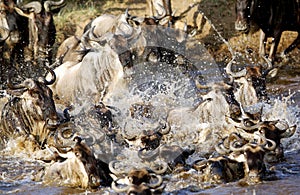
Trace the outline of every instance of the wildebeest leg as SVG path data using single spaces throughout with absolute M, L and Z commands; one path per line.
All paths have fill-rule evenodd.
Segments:
M 148 6 L 149 6 L 150 16 L 154 16 L 153 8 L 153 4 L 152 0 L 147 0 Z
M 165 9 L 163 0 L 153 0 L 152 3 L 153 3 L 154 11 L 155 12 L 154 15 L 155 17 L 162 18 L 165 16 L 166 16 L 166 9 Z
M 193 26 L 196 27 L 197 27 L 197 31 L 200 33 L 201 33 L 203 29 L 206 22 L 206 19 L 201 14 L 201 10 L 202 8 L 200 4 L 199 4 L 196 11 L 194 12 L 193 17 Z M 201 19 L 198 26 L 197 21 L 197 19 L 199 15 L 200 15 L 201 15 L 201 17 Z
M 276 33 L 273 40 L 272 39 L 272 43 L 271 45 L 268 59 L 271 60 L 272 63 L 275 59 L 275 57 L 278 46 L 282 32 L 278 32 L 280 33 Z
M 291 51 L 300 44 L 300 32 L 299 30 L 297 38 L 293 41 L 293 42 L 288 48 L 284 50 L 283 55 L 285 55 Z
M 260 37 L 259 53 L 260 56 L 265 56 L 265 49 L 267 38 L 264 32 L 261 30 Z
M 166 11 L 166 16 L 171 16 L 172 15 L 171 0 L 163 0 L 164 7 Z

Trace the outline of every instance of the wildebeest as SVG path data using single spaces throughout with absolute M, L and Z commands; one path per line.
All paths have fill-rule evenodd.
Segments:
M 171 16 L 172 13 L 171 0 L 147 0 L 148 5 L 150 13 L 150 17 L 154 16 L 155 17 L 158 19 L 160 19 L 166 16 Z
M 149 25 L 153 25 L 153 24 L 157 25 L 161 25 L 167 27 L 172 27 L 179 30 L 184 31 L 185 34 L 187 31 L 187 26 L 186 22 L 183 22 L 179 20 L 183 18 L 183 13 L 179 16 L 174 16 L 175 12 L 172 12 L 172 9 L 171 0 L 147 0 L 148 6 L 150 13 L 149 17 L 145 17 L 144 19 L 139 19 L 139 21 L 143 21 L 142 23 Z
M 56 74 L 57 78 L 55 83 L 53 83 L 50 87 L 57 98 L 66 104 L 71 103 L 76 103 L 81 104 L 86 101 L 89 101 L 95 104 L 103 100 L 104 97 L 109 95 L 110 92 L 115 86 L 122 78 L 123 74 L 123 67 L 119 59 L 118 54 L 114 51 L 107 45 L 96 50 L 88 52 L 84 57 L 81 62 L 74 65 L 74 63 L 69 61 L 61 65 L 54 70 Z
M 169 112 L 167 121 L 171 127 L 171 133 L 175 130 L 177 131 L 173 135 L 169 134 L 166 136 L 172 139 L 183 139 L 179 137 L 183 137 L 190 136 L 196 132 L 196 134 L 199 139 L 191 139 L 191 141 L 200 144 L 207 140 L 214 131 L 222 136 L 223 133 L 231 133 L 234 129 L 234 123 L 228 120 L 227 117 L 239 121 L 244 117 L 248 117 L 249 113 L 244 112 L 244 108 L 257 103 L 261 100 L 267 99 L 266 88 L 266 75 L 274 72 L 271 69 L 271 64 L 268 60 L 268 66 L 267 70 L 262 70 L 263 67 L 258 66 L 253 67 L 248 67 L 235 73 L 232 69 L 232 61 L 226 66 L 226 71 L 232 79 L 227 84 L 224 80 L 218 83 L 203 85 L 196 81 L 196 86 L 201 90 L 209 90 L 209 92 L 202 96 L 202 102 L 198 105 L 194 107 L 180 108 L 173 109 Z M 193 127 L 191 124 L 196 123 L 202 124 Z M 239 82 L 239 86 L 235 84 Z M 206 148 L 209 150 L 212 148 Z M 210 147 L 206 145 L 205 147 Z
M 78 63 L 74 63 L 74 61 L 67 61 L 55 69 L 57 76 L 57 82 L 52 85 L 51 87 L 55 95 L 67 102 L 77 102 L 81 103 L 88 98 L 93 102 L 97 103 L 105 97 L 123 77 L 123 67 L 132 65 L 131 61 L 132 61 L 131 51 L 132 47 L 141 48 L 135 45 L 138 41 L 143 39 L 140 35 L 140 30 L 134 28 L 128 24 L 126 14 L 122 14 L 118 16 L 104 15 L 98 17 L 94 20 L 86 27 L 86 31 L 81 38 L 79 46 L 82 50 L 83 54 L 78 54 L 77 57 L 84 58 Z M 76 81 L 71 83 L 69 81 L 70 79 Z M 104 24 L 107 28 L 102 28 Z
M 26 22 L 21 16 L 16 13 L 14 9 L 16 5 L 16 1 L 12 0 L 7 0 L 9 1 L 0 1 L 0 19 L 1 35 L 2 39 L 4 39 L 5 44 L 1 45 L 3 46 L 2 50 L 2 54 L 1 58 L 7 59 L 10 63 L 15 60 L 17 53 L 17 51 L 20 52 L 19 48 L 14 47 L 19 44 L 26 39 L 25 36 L 27 35 L 25 30 L 24 25 L 26 26 Z
M 128 119 L 125 123 L 122 128 L 122 132 L 121 134 L 125 141 L 129 146 L 140 147 L 144 147 L 148 149 L 153 149 L 159 146 L 160 142 L 162 138 L 165 134 L 169 133 L 170 129 L 168 123 L 164 120 L 162 116 L 158 117 L 154 116 L 158 113 L 155 113 L 154 106 L 150 104 L 144 103 L 133 103 L 129 109 L 130 113 Z
M 116 180 L 112 182 L 112 186 L 111 186 L 114 191 L 118 193 L 125 192 L 128 194 L 152 194 L 156 192 L 161 194 L 161 190 L 159 193 L 159 191 L 163 181 L 161 176 L 151 173 L 147 170 L 147 169 L 144 168 L 140 169 L 133 169 L 128 172 L 128 176 L 126 178 L 122 179 L 116 179 Z M 158 180 L 154 183 L 152 182 L 156 180 Z
M 24 17 L 28 18 L 28 30 L 29 34 L 28 41 L 28 45 L 26 46 L 25 57 L 25 62 L 30 62 L 37 63 L 38 61 L 52 63 L 52 47 L 55 42 L 56 30 L 53 18 L 53 14 L 58 12 L 65 4 L 64 0 L 58 1 L 41 1 L 43 2 L 33 1 L 28 3 L 19 8 L 15 7 L 16 12 Z
M 51 160 L 55 162 L 48 165 L 37 174 L 34 179 L 37 181 L 42 181 L 46 184 L 55 184 L 75 187 L 88 188 L 96 188 L 100 186 L 108 186 L 112 183 L 112 179 L 109 174 L 110 172 L 107 164 L 100 160 L 96 159 L 91 149 L 84 142 L 80 137 L 74 137 L 75 144 L 70 150 L 65 153 L 60 153 L 57 149 L 53 152 L 51 148 L 47 148 L 50 152 L 50 157 L 41 156 L 40 160 L 50 161 Z
M 192 167 L 202 174 L 201 180 L 204 182 L 217 183 L 232 182 L 243 178 L 245 174 L 244 173 L 243 163 L 237 162 L 236 160 L 228 158 L 225 156 L 221 156 L 217 157 L 214 157 L 200 161 L 197 161 L 193 163 Z
M 266 100 L 268 99 L 266 91 L 266 80 L 269 78 L 275 77 L 277 73 L 277 68 L 273 67 L 271 62 L 267 58 L 263 56 L 263 58 L 267 63 L 266 67 L 262 65 L 247 66 L 240 71 L 236 72 L 232 71 L 232 66 L 233 60 L 227 64 L 226 68 L 226 72 L 232 79 L 234 83 L 238 83 L 240 85 L 236 89 L 235 97 L 239 103 L 243 106 L 249 106 L 257 103 L 262 100 Z
M 236 11 L 237 17 L 235 23 L 235 29 L 239 31 L 249 31 L 250 26 L 254 23 L 262 30 L 260 39 L 259 54 L 263 56 L 265 55 L 265 49 L 266 41 L 268 37 L 272 37 L 273 39 L 268 58 L 274 62 L 275 56 L 282 32 L 285 31 L 298 31 L 298 36 L 294 41 L 288 48 L 284 50 L 283 54 L 286 54 L 292 50 L 299 45 L 300 41 L 300 2 L 297 0 L 278 0 L 274 1 L 254 0 L 236 0 Z
M 118 17 L 114 15 L 108 14 L 104 14 L 95 18 L 89 23 L 85 26 L 84 30 L 83 39 L 87 39 L 91 38 L 91 35 L 98 38 L 102 37 L 105 34 L 109 32 L 114 33 L 120 33 L 116 27 L 118 27 L 120 23 L 121 23 L 125 22 L 125 26 L 127 25 L 126 18 L 127 17 L 123 14 Z M 122 21 L 122 18 L 126 19 Z M 126 31 L 126 27 L 124 30 Z
M 144 152 L 145 148 L 142 149 L 138 151 L 138 156 L 143 160 L 148 161 L 150 162 L 156 160 L 154 159 L 159 159 L 163 161 L 168 164 L 169 169 L 173 169 L 178 165 L 184 166 L 186 163 L 186 159 L 195 152 L 193 149 L 184 149 L 178 146 L 174 145 L 171 146 L 167 145 L 162 145 L 153 150 L 145 151 Z
M 75 63 L 73 64 L 79 63 L 82 59 L 85 53 L 80 51 L 81 50 L 80 45 L 81 41 L 79 37 L 75 36 L 71 36 L 63 41 L 59 47 L 56 54 L 56 59 L 60 65 L 68 61 L 72 61 Z
M 290 126 L 288 125 L 286 121 L 281 120 L 277 120 L 275 121 L 262 121 L 257 123 L 250 126 L 246 126 L 241 123 L 240 125 L 237 125 L 239 131 L 244 137 L 253 138 L 253 132 L 261 132 L 265 138 L 273 141 L 276 145 L 274 151 L 268 152 L 266 156 L 266 160 L 269 162 L 275 162 L 280 161 L 284 159 L 284 155 L 283 148 L 281 141 L 282 138 L 286 138 L 290 137 L 295 133 L 296 129 L 296 125 Z M 249 132 L 247 133 L 244 132 Z
M 218 137 L 225 133 L 232 131 L 232 125 L 226 121 L 226 116 L 230 116 L 235 119 L 239 119 L 242 115 L 242 110 L 240 105 L 234 97 L 233 91 L 233 87 L 223 82 L 219 83 L 197 86 L 210 91 L 202 96 L 203 101 L 196 106 L 176 108 L 171 110 L 168 114 L 167 121 L 172 129 L 169 134 L 165 135 L 165 139 L 169 141 L 173 141 L 181 146 L 184 146 L 190 144 L 196 144 L 196 146 L 201 148 L 205 152 L 211 152 L 214 150 L 213 146 L 205 143 L 212 141 L 217 141 Z M 211 136 L 214 134 L 219 136 Z
M 216 149 L 218 153 L 222 155 L 226 158 L 244 164 L 243 170 L 246 181 L 255 182 L 259 181 L 264 176 L 266 172 L 265 161 L 265 154 L 270 151 L 274 151 L 277 145 L 274 140 L 266 138 L 266 137 L 263 131 L 260 130 L 255 132 L 250 136 L 243 137 L 246 134 L 240 134 L 236 132 L 231 133 L 230 135 L 222 139 L 219 144 L 216 145 Z
M 141 36 L 141 27 L 133 27 L 130 23 L 130 16 L 127 9 L 126 12 L 117 16 L 106 14 L 100 16 L 91 21 L 85 28 L 85 32 L 82 36 L 81 41 L 81 47 L 89 49 L 92 48 L 96 48 L 100 45 L 104 45 L 106 43 L 110 45 L 112 49 L 118 53 L 121 63 L 125 66 L 132 66 L 132 56 L 133 50 L 140 55 L 143 50 L 143 48 L 146 44 L 143 36 Z
M 256 142 L 252 141 L 241 146 L 240 143 L 231 142 L 230 144 L 230 148 L 233 152 L 228 155 L 228 157 L 237 161 L 238 162 L 243 162 L 244 164 L 244 168 L 245 178 L 251 182 L 259 182 L 266 172 L 265 162 L 264 161 L 264 157 L 267 151 L 271 151 L 275 150 L 276 146 L 276 143 L 272 140 L 265 138 L 264 135 L 258 135 L 260 136 L 259 140 L 255 141 Z
M 12 93 L 12 98 L 7 102 L 3 108 L 1 115 L 1 125 L 0 132 L 2 141 L 6 142 L 8 139 L 13 138 L 20 136 L 27 136 L 32 135 L 40 146 L 43 146 L 46 142 L 49 135 L 51 131 L 55 130 L 59 123 L 55 105 L 53 100 L 52 93 L 50 89 L 47 85 L 53 84 L 55 80 L 55 76 L 54 71 L 50 70 L 51 76 L 52 74 L 51 80 L 48 81 L 43 78 L 38 79 L 40 80 L 27 79 L 20 84 L 13 84 L 10 82 L 8 82 L 8 93 Z

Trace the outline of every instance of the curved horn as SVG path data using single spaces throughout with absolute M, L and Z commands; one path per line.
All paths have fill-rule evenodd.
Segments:
M 247 71 L 245 68 L 242 70 L 238 72 L 233 72 L 232 69 L 232 64 L 235 59 L 234 57 L 227 65 L 226 68 L 226 73 L 234 78 L 242 77 L 246 75 Z
M 96 46 L 93 47 L 100 47 L 97 45 L 103 46 L 110 40 L 111 40 L 113 36 L 112 32 L 111 34 L 107 34 L 103 37 L 100 37 L 103 35 L 96 35 L 95 30 L 96 26 L 92 26 L 90 30 L 87 30 L 90 32 L 86 35 L 88 35 L 88 39 L 85 39 L 85 41 L 91 41 L 95 42 Z M 91 45 L 89 42 L 88 45 Z
M 276 145 L 275 141 L 274 141 L 270 139 L 266 139 L 266 143 L 267 142 L 263 147 L 263 148 L 268 150 L 271 151 L 275 150 L 276 146 Z M 268 143 L 271 143 L 271 145 L 270 147 Z
M 267 57 L 263 56 L 261 57 L 266 61 L 267 65 L 266 69 L 269 70 L 273 67 L 272 63 Z
M 112 182 L 111 187 L 114 191 L 118 193 L 127 192 L 130 188 L 132 186 L 128 185 L 124 185 L 126 186 L 121 188 L 119 187 L 117 187 L 117 181 L 121 179 L 117 179 L 117 180 Z
M 158 128 L 161 128 L 157 131 L 163 135 L 165 135 L 169 133 L 171 129 L 171 128 L 168 122 L 166 121 L 163 125 L 160 121 L 161 126 Z
M 114 175 L 118 176 L 122 175 L 126 173 L 125 171 L 119 171 L 115 169 L 115 164 L 120 161 L 116 160 L 112 160 L 114 161 L 110 161 L 109 164 L 109 169 Z
M 156 178 L 157 180 L 157 182 L 155 183 L 147 183 L 148 186 L 153 189 L 158 187 L 162 184 L 163 180 L 161 176 L 159 175 L 155 175 L 157 174 L 150 173 L 149 176 L 153 178 Z
M 98 37 L 94 32 L 95 26 L 93 26 L 93 27 L 89 29 L 83 34 L 81 38 L 81 42 L 85 48 L 90 48 L 88 49 L 94 48 L 98 48 L 104 45 L 107 41 L 106 39 Z M 114 36 L 111 34 L 113 33 L 108 33 L 110 34 L 106 36 Z M 106 38 L 108 37 L 104 37 Z
M 71 128 L 71 127 L 67 126 L 66 127 L 58 129 L 58 132 L 59 134 L 62 138 L 67 139 L 73 140 L 73 136 L 74 136 L 76 132 Z M 69 130 L 73 131 L 71 133 L 71 135 L 67 136 L 65 134 L 66 130 L 67 132 Z
M 91 47 L 89 43 L 88 44 L 89 38 L 89 34 L 91 29 L 89 29 L 85 32 L 84 33 L 81 37 L 81 42 L 86 49 L 86 47 L 90 48 Z
M 151 169 L 154 173 L 159 175 L 165 173 L 167 171 L 168 165 L 166 162 L 162 161 L 161 160 L 161 164 L 158 166 L 154 166 L 152 163 L 150 166 Z
M 235 142 L 230 142 L 230 150 L 234 152 L 240 152 L 245 150 L 248 144 L 243 145 L 243 146 L 238 148 L 233 145 L 237 142 L 239 141 L 233 141 Z
M 86 143 L 90 146 L 92 146 L 96 143 L 96 139 L 94 135 L 92 133 L 86 132 L 85 133 L 87 134 L 87 138 L 86 136 L 85 139 Z M 99 142 L 102 142 L 104 139 L 104 134 L 102 134 L 102 136 L 100 138 Z M 92 138 L 92 141 L 87 143 L 87 139 L 90 138 Z
M 215 144 L 215 149 L 219 154 L 224 155 L 229 153 L 230 151 L 230 149 L 226 148 L 224 145 L 224 140 L 220 142 L 216 145 Z
M 129 8 L 126 8 L 125 13 L 126 20 L 127 19 L 131 18 L 130 17 L 129 10 Z
M 68 122 L 63 124 L 62 125 L 62 126 L 57 129 L 54 136 L 54 143 L 56 147 L 61 148 L 68 148 L 74 145 L 74 141 L 73 140 L 77 135 L 77 130 L 74 129 L 76 128 L 72 123 Z M 66 136 L 64 133 L 69 130 L 71 130 L 72 131 L 70 136 Z M 62 144 L 58 143 L 59 138 L 62 138 Z
M 199 81 L 195 79 L 194 82 L 195 80 L 195 85 L 197 88 L 198 89 L 209 89 L 213 86 L 209 85 L 202 85 Z
M 38 14 L 39 13 L 42 11 L 42 7 L 41 3 L 37 1 L 32 1 L 34 2 L 30 2 L 23 6 L 22 9 L 22 10 L 27 9 L 31 12 L 34 12 Z
M 143 160 L 150 161 L 155 160 L 155 159 L 159 154 L 160 149 L 159 147 L 154 150 L 146 152 L 142 152 L 146 149 L 144 148 L 140 149 L 138 152 L 138 157 Z
M 207 163 L 210 162 L 206 159 L 199 159 L 194 162 L 193 163 L 192 167 L 197 170 L 199 171 L 205 169 L 207 167 Z
M 164 5 L 159 4 L 158 5 L 161 10 L 159 11 L 162 11 L 161 15 L 159 15 L 153 16 L 158 20 L 160 20 L 166 16 L 166 11 L 164 7 L 162 6 Z
M 292 126 L 287 129 L 285 130 L 287 131 L 282 132 L 280 135 L 281 138 L 286 138 L 291 137 L 295 133 L 297 128 L 296 127 L 298 126 L 294 125 Z
M 100 40 L 98 36 L 96 35 L 94 31 L 96 27 L 97 26 L 92 26 L 90 30 L 90 33 L 88 33 L 90 41 L 91 40 L 92 41 L 96 41 L 96 42 Z
M 243 146 L 243 148 L 244 151 L 249 151 L 253 153 L 256 153 L 260 151 L 264 151 L 264 147 L 261 146 L 254 143 L 249 143 Z
M 57 8 L 63 8 L 61 7 L 65 6 L 65 0 L 61 0 L 59 1 L 45 1 L 44 4 L 45 11 L 47 12 L 51 11 L 51 6 L 55 6 Z

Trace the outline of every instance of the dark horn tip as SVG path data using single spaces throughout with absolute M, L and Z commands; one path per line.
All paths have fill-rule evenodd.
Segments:
M 55 73 L 50 67 L 46 66 L 47 71 L 50 72 L 50 73 L 52 76 L 51 80 L 49 81 L 48 82 L 45 77 L 44 82 L 46 85 L 50 85 L 54 84 L 55 80 L 56 82 L 56 74 Z
M 76 143 L 81 143 L 82 139 L 81 137 L 77 136 L 75 137 L 74 137 L 73 141 L 78 142 Z

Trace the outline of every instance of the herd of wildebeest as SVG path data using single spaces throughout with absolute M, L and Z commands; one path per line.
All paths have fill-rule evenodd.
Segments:
M 254 113 L 245 109 L 259 103 L 271 104 L 266 89 L 267 78 L 276 75 L 277 69 L 273 67 L 277 47 L 282 31 L 289 30 L 300 32 L 300 3 L 296 0 L 265 1 L 261 0 L 236 0 L 237 19 L 235 25 L 236 30 L 246 31 L 255 23 L 262 29 L 261 44 L 259 50 L 264 63 L 248 66 L 238 72 L 233 70 L 233 59 L 224 67 L 226 80 L 220 82 L 204 84 L 196 73 L 197 69 L 184 55 L 161 45 L 164 40 L 169 45 L 184 45 L 191 35 L 187 34 L 187 25 L 172 13 L 171 0 L 149 0 L 150 16 L 146 17 L 129 15 L 128 11 L 119 15 L 104 14 L 93 19 L 85 28 L 82 36 L 71 36 L 62 43 L 58 49 L 54 63 L 51 59 L 56 32 L 53 17 L 66 4 L 64 0 L 56 1 L 33 1 L 25 4 L 21 1 L 9 0 L 0 0 L 0 34 L 2 99 L 0 125 L 0 147 L 7 156 L 12 147 L 11 142 L 19 140 L 31 158 L 44 162 L 44 168 L 38 171 L 33 178 L 46 184 L 97 189 L 101 187 L 109 187 L 116 192 L 140 194 L 162 193 L 168 181 L 167 175 L 196 172 L 202 182 L 220 183 L 242 181 L 249 184 L 259 182 L 272 172 L 268 168 L 268 163 L 275 163 L 284 160 L 284 150 L 281 139 L 293 136 L 297 126 L 283 119 L 269 120 L 264 116 L 263 107 Z M 120 85 L 130 81 L 130 70 L 141 61 L 155 63 L 167 63 L 180 70 L 187 76 L 199 92 L 200 102 L 197 106 L 169 109 L 165 117 L 160 117 L 153 113 L 156 108 L 148 102 L 133 102 L 126 111 L 111 105 L 106 105 Z M 143 166 L 133 167 L 128 170 L 118 170 L 125 163 L 117 154 L 119 150 L 130 150 L 136 153 Z M 129 133 L 128 124 L 122 126 L 114 119 L 120 112 L 128 113 L 128 118 L 147 125 L 135 133 Z M 183 116 L 194 116 L 199 122 L 199 129 L 188 129 L 190 125 L 184 124 Z M 193 140 L 189 140 L 193 147 L 186 148 L 179 144 L 179 134 L 194 135 Z M 265 54 L 264 46 L 266 37 L 275 38 L 268 58 Z M 216 144 L 206 147 L 206 151 L 201 151 L 201 147 L 212 136 Z M 299 45 L 299 37 L 283 52 L 286 54 Z M 190 156 L 202 156 L 190 163 L 185 163 Z M 218 129 L 217 135 L 213 136 L 212 128 Z M 98 150 L 107 154 L 95 155 Z M 215 123 L 212 127 L 201 124 Z M 47 76 L 42 76 L 47 71 Z

